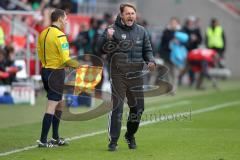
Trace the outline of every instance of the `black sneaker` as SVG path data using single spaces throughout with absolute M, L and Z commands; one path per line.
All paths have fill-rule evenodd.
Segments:
M 43 143 L 39 140 L 37 140 L 38 146 L 40 148 L 52 148 L 57 146 L 52 143 L 50 142 Z
M 53 139 L 53 137 L 50 141 L 50 143 L 55 144 L 53 145 L 64 146 L 69 145 L 69 142 L 64 139 L 65 138 Z
M 130 137 L 128 137 L 125 133 L 125 138 L 126 142 L 128 145 L 129 149 L 136 149 L 137 147 L 136 143 L 135 138 L 134 136 Z
M 108 151 L 116 151 L 117 149 L 117 143 L 115 142 L 110 141 L 109 145 L 108 146 Z

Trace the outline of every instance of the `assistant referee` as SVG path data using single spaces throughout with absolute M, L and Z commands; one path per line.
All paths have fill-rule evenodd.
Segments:
M 64 28 L 66 24 L 67 18 L 66 12 L 60 9 L 56 9 L 52 12 L 51 17 L 52 25 L 41 32 L 38 41 L 38 55 L 40 60 L 42 64 L 41 75 L 44 87 L 47 93 L 47 97 L 48 99 L 47 104 L 46 111 L 43 118 L 42 124 L 42 128 L 40 140 L 38 140 L 38 147 L 53 147 L 59 145 L 59 146 L 68 144 L 64 139 L 59 137 L 58 128 L 59 130 L 60 116 L 61 118 L 63 104 L 62 99 L 62 95 L 64 83 L 65 74 L 64 67 L 67 66 L 77 68 L 81 65 L 76 61 L 70 59 L 69 54 L 69 44 L 66 36 L 63 32 Z M 51 141 L 47 141 L 47 135 L 52 124 L 52 130 L 53 132 Z

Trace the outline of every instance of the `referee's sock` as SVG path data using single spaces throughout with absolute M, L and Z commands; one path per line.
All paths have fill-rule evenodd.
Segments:
M 42 123 L 42 129 L 40 141 L 43 143 L 47 143 L 47 137 L 49 130 L 50 129 L 53 118 L 53 115 L 51 114 L 45 113 Z
M 52 123 L 52 127 L 53 133 L 52 138 L 56 140 L 59 139 L 59 133 L 58 132 L 60 120 L 62 113 L 62 111 L 58 110 L 56 110 L 54 115 L 53 118 Z

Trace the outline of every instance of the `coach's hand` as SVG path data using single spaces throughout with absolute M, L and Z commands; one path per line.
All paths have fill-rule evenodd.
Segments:
M 154 71 L 156 67 L 156 64 L 152 62 L 149 62 L 148 65 L 148 67 L 150 71 Z
M 113 39 L 113 35 L 115 31 L 113 28 L 108 28 L 107 33 L 107 37 L 109 40 Z

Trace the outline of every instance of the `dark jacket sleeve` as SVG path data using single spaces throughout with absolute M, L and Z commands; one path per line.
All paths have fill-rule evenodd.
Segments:
M 154 62 L 155 63 L 153 55 L 153 51 L 150 40 L 149 41 L 149 36 L 146 30 L 144 30 L 144 34 L 143 47 L 143 58 L 146 63 L 150 62 Z

